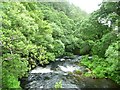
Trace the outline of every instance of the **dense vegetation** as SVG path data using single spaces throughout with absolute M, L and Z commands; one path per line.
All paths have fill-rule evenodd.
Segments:
M 80 64 L 85 65 L 92 70 L 92 73 L 86 73 L 86 75 L 93 76 L 101 78 L 105 77 L 110 78 L 119 84 L 120 84 L 120 58 L 118 55 L 120 51 L 120 47 L 118 43 L 120 42 L 119 24 L 120 22 L 119 2 L 103 2 L 100 9 L 94 12 L 89 15 L 83 11 L 79 8 L 67 2 L 52 2 L 47 3 L 35 2 L 31 3 L 25 2 L 1 2 L 2 9 L 0 12 L 2 17 L 0 21 L 2 22 L 2 28 L 0 31 L 1 36 L 0 40 L 2 43 L 2 56 L 1 54 L 2 62 L 2 84 L 3 88 L 21 88 L 19 79 L 20 79 L 28 73 L 26 72 L 39 65 L 44 65 L 55 60 L 55 58 L 60 57 L 67 55 L 77 54 L 78 55 L 84 55 Z M 92 56 L 92 59 L 89 59 L 88 56 Z

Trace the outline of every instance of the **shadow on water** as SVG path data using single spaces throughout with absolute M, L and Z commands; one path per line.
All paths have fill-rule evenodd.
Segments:
M 78 90 L 81 88 L 120 88 L 120 86 L 113 82 L 112 80 L 108 79 L 95 79 L 88 77 L 83 76 L 82 73 L 83 73 L 87 70 L 86 69 L 84 66 L 80 66 L 76 65 L 78 64 L 81 57 L 82 56 L 77 56 L 73 59 L 66 58 L 68 59 L 60 58 L 56 59 L 56 61 L 51 63 L 45 67 L 41 67 L 39 66 L 29 72 L 29 76 L 27 78 L 23 78 L 21 81 L 22 84 L 20 85 L 24 88 L 22 89 L 30 89 L 28 90 L 35 88 L 54 88 L 56 82 L 58 82 L 62 80 L 62 88 L 76 88 Z M 76 72 L 77 70 L 77 74 Z

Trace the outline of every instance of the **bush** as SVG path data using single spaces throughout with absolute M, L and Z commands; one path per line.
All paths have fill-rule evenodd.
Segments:
M 119 50 L 120 48 L 118 45 L 119 41 L 116 42 L 111 44 L 106 51 L 105 56 L 107 58 L 101 58 L 96 55 L 92 56 L 92 59 L 89 59 L 88 56 L 86 56 L 82 57 L 82 59 L 80 63 L 81 63 L 86 66 L 92 70 L 92 73 L 87 73 L 86 75 L 90 76 L 94 76 L 100 78 L 110 78 L 119 84 L 120 84 L 120 71 L 119 73 L 120 69 L 120 61 L 119 63 L 120 57 L 118 55 L 120 52 Z
M 56 82 L 54 87 L 57 89 L 60 88 L 62 88 L 62 80 L 58 81 L 60 82 Z
M 53 44 L 54 46 L 53 50 L 51 51 L 56 55 L 54 56 L 58 57 L 62 56 L 65 51 L 63 50 L 65 50 L 65 46 L 64 45 L 61 41 L 62 40 L 55 40 Z
M 6 53 L 8 54 L 4 54 L 2 58 L 2 72 L 3 70 L 2 75 L 2 77 L 3 81 L 2 79 L 3 84 L 2 82 L 3 88 L 20 88 L 19 84 L 21 83 L 18 81 L 18 78 L 22 78 L 26 73 L 29 69 L 28 66 L 28 61 L 26 59 L 22 58 L 17 54 L 12 54 Z
M 104 35 L 103 36 L 101 39 L 102 40 L 97 41 L 94 45 L 92 49 L 92 55 L 98 55 L 99 57 L 103 57 L 104 58 L 105 57 L 105 53 L 109 46 L 110 45 L 117 40 L 117 34 L 115 32 L 111 32 L 109 33 L 108 33 Z

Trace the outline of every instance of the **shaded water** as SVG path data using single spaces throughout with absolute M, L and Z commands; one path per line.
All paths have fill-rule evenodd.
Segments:
M 112 81 L 108 79 L 95 79 L 88 77 L 83 76 L 82 73 L 83 73 L 87 71 L 85 67 L 84 66 L 80 66 L 76 65 L 79 63 L 79 58 L 80 60 L 81 56 L 77 56 L 73 59 L 68 59 L 70 58 L 64 59 L 65 58 L 60 59 L 56 59 L 56 60 L 57 61 L 53 62 L 45 67 L 37 67 L 31 71 L 30 70 L 29 75 L 27 79 L 26 79 L 27 81 L 23 86 L 24 89 L 29 89 L 38 88 L 36 89 L 43 88 L 54 88 L 56 82 L 58 82 L 62 80 L 62 88 L 73 88 L 79 90 L 81 88 L 118 88 L 119 86 L 115 83 Z

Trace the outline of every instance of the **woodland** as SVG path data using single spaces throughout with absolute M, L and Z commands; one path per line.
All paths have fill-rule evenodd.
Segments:
M 91 76 L 97 78 L 108 78 L 120 85 L 120 55 L 119 57 L 120 51 L 120 12 L 120 2 L 102 2 L 99 9 L 89 14 L 82 10 L 78 7 L 68 2 L 11 2 L 1 2 L 0 4 L 1 8 L 0 13 L 2 17 L 0 19 L 2 26 L 0 29 L 1 56 L 0 55 L 1 61 L 1 66 L 2 70 L 1 75 L 2 83 L 2 87 L 7 89 L 12 88 L 21 88 L 20 83 L 20 79 L 25 76 L 27 76 L 28 72 L 37 66 L 43 66 L 55 61 L 55 58 L 66 56 L 73 57 L 71 56 L 78 55 L 82 56 L 82 59 L 79 64 L 85 66 L 90 69 L 93 73 L 85 73 L 86 78 Z M 87 57 L 92 56 L 91 60 Z

